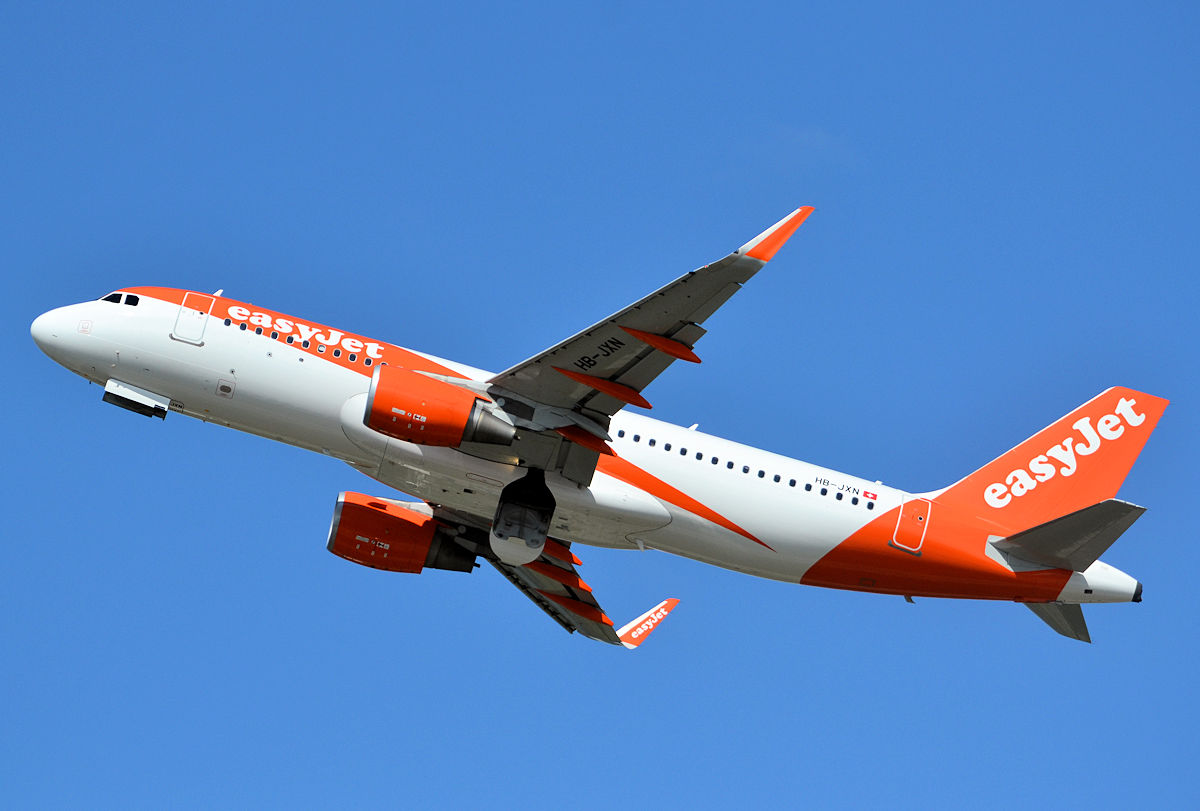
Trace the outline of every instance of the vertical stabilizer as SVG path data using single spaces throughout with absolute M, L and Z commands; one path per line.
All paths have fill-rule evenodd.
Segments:
M 1169 402 L 1164 399 L 1123 387 L 1110 388 L 1019 445 L 935 496 L 935 502 L 992 521 L 1009 536 L 1114 497 Z

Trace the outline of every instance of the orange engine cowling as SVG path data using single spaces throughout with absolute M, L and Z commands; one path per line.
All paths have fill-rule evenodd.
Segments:
M 339 493 L 331 526 L 327 548 L 337 556 L 361 565 L 393 572 L 420 573 L 425 567 L 468 572 L 474 568 L 476 554 L 457 543 L 433 517 L 403 504 L 352 492 Z
M 375 369 L 368 395 L 364 423 L 367 427 L 391 437 L 418 444 L 434 446 L 457 447 L 464 442 L 479 442 L 509 446 L 515 438 L 515 427 L 495 413 L 486 398 L 468 390 L 401 367 L 380 365 Z

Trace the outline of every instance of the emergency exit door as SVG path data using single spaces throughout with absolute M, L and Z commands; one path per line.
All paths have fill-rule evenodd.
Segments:
M 891 545 L 911 554 L 919 554 L 927 533 L 931 509 L 931 501 L 919 498 L 904 502 L 901 508 Z

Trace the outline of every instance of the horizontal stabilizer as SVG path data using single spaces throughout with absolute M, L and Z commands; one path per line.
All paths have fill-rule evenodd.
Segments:
M 1030 610 L 1060 635 L 1090 643 L 1091 640 L 1081 607 L 1076 604 L 1046 603 L 1024 603 Z
M 1074 571 L 1084 571 L 1102 555 L 1144 512 L 1145 508 L 1115 499 L 1109 499 L 1026 530 L 995 543 L 996 547 L 1011 555 L 1037 564 Z

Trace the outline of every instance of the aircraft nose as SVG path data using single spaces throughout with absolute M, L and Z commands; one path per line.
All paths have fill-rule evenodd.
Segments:
M 34 341 L 43 352 L 46 352 L 48 345 L 56 338 L 55 333 L 52 323 L 51 312 L 47 312 L 37 317 L 32 323 L 30 329 L 31 335 Z
M 42 314 L 33 321 L 30 327 L 30 332 L 34 341 L 43 352 L 53 358 L 56 347 L 60 347 L 66 334 L 64 325 L 68 323 L 68 319 L 64 318 L 63 307 Z

